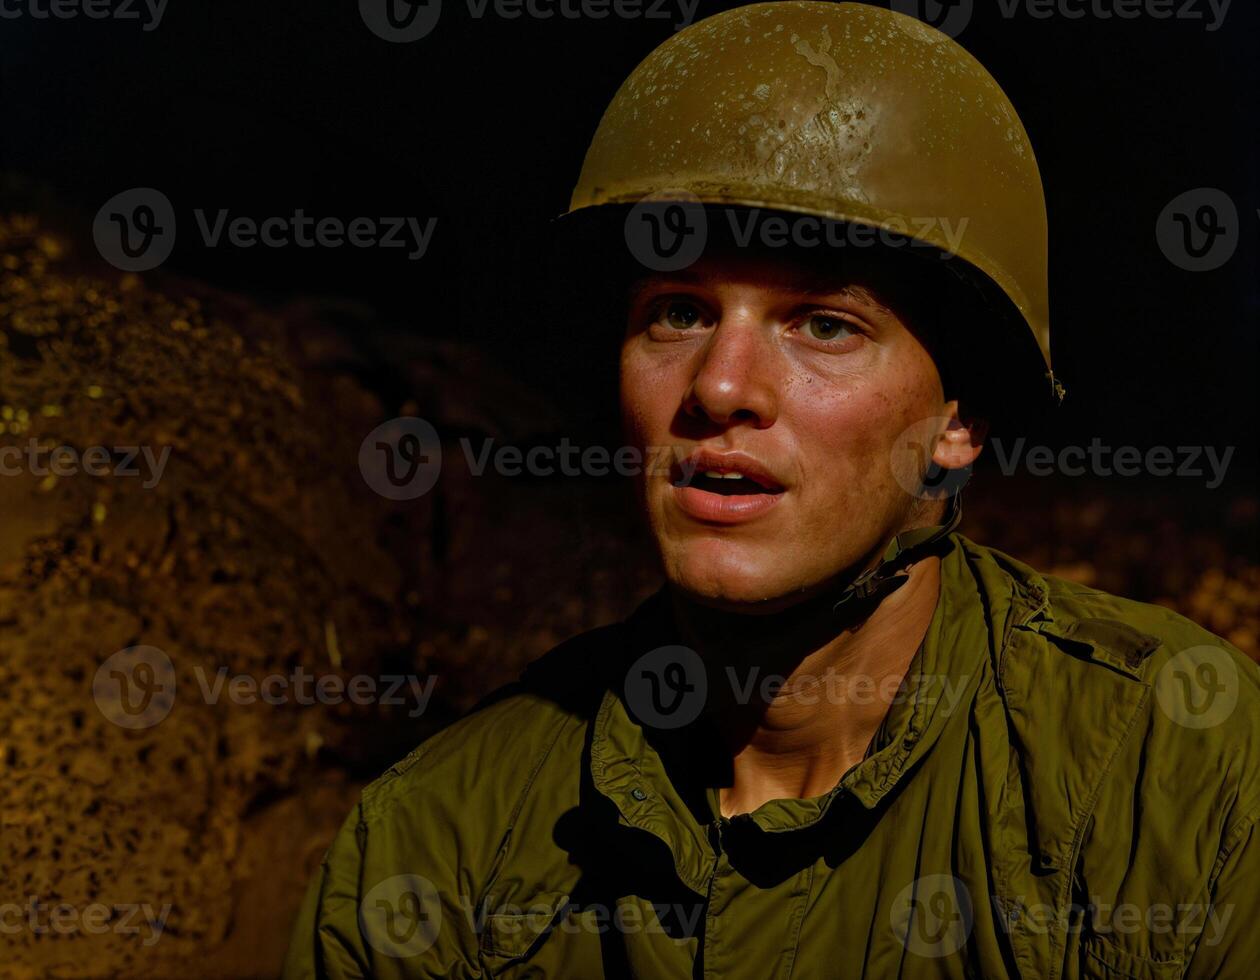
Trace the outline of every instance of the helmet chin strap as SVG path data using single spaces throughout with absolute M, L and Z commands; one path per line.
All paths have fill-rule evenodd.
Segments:
M 863 601 L 892 591 L 901 586 L 909 577 L 903 568 L 926 555 L 931 547 L 956 529 L 961 520 L 961 491 L 951 496 L 943 523 L 909 530 L 895 536 L 885 550 L 880 562 L 866 571 L 847 587 L 833 606 L 833 612 L 838 612 L 841 606 L 853 599 Z

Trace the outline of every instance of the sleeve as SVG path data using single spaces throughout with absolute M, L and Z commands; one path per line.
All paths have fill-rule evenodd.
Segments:
M 1210 892 L 1210 903 L 1202 919 L 1202 928 L 1194 945 L 1184 977 L 1188 980 L 1212 978 L 1248 980 L 1256 976 L 1257 965 L 1260 961 L 1260 930 L 1255 926 L 1260 913 L 1260 848 L 1254 817 L 1231 836 L 1223 853 L 1223 860 Z
M 358 921 L 358 879 L 362 861 L 362 852 L 360 847 L 361 807 L 357 805 L 342 826 L 307 889 L 293 928 L 281 976 L 283 980 L 309 980 L 316 977 L 337 980 L 369 977 L 368 959 Z
M 295 923 L 282 974 L 283 980 L 355 980 L 369 977 L 379 980 L 473 980 L 484 975 L 475 912 L 478 902 L 469 870 L 460 859 L 473 860 L 461 839 L 455 814 L 427 794 L 399 794 L 398 806 L 369 805 L 365 797 L 344 822 L 307 891 Z

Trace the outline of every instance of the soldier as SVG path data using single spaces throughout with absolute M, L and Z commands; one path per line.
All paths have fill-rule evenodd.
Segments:
M 1226 643 L 1172 613 L 1052 578 L 956 534 L 961 487 L 991 428 L 1019 427 L 1063 394 L 1049 367 L 1046 213 L 1038 169 L 1025 130 L 996 82 L 955 42 L 912 19 L 871 6 L 791 1 L 736 8 L 678 33 L 650 55 L 618 91 L 590 146 L 565 226 L 586 271 L 626 296 L 620 362 L 622 416 L 632 446 L 671 447 L 673 466 L 646 468 L 639 495 L 667 584 L 627 621 L 564 643 L 490 704 L 429 740 L 367 789 L 324 859 L 296 925 L 286 976 L 473 977 L 1184 977 L 1250 976 L 1260 958 L 1260 852 L 1256 666 Z

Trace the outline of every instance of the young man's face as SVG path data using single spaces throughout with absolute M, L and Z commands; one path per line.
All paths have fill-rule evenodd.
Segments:
M 822 588 L 840 574 L 864 564 L 898 531 L 925 523 L 923 502 L 907 490 L 927 466 L 914 452 L 894 452 L 912 425 L 931 419 L 946 434 L 931 450 L 943 466 L 967 465 L 979 453 L 964 429 L 945 425 L 958 406 L 944 401 L 939 374 L 925 346 L 886 303 L 887 281 L 878 294 L 853 271 L 847 281 L 823 281 L 781 257 L 732 254 L 701 260 L 681 273 L 651 275 L 633 288 L 620 364 L 622 413 L 628 439 L 645 452 L 671 446 L 675 467 L 648 466 L 639 489 L 670 583 L 704 602 L 738 609 L 754 603 L 777 609 Z

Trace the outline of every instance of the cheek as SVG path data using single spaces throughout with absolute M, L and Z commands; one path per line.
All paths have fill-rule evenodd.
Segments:
M 835 391 L 810 391 L 824 387 L 817 382 L 803 386 L 807 397 L 790 399 L 788 407 L 806 487 L 822 487 L 829 496 L 835 493 L 837 484 L 850 485 L 857 476 L 866 482 L 875 475 L 871 463 L 881 448 L 880 430 L 890 408 L 880 391 L 865 386 Z
M 667 434 L 686 390 L 686 379 L 678 367 L 658 358 L 648 358 L 639 353 L 631 340 L 623 349 L 620 361 L 620 401 L 622 418 L 627 437 L 639 445 L 660 443 Z
M 917 421 L 941 413 L 942 403 L 934 366 L 924 353 L 923 358 L 912 357 L 899 369 L 887 364 L 883 372 L 838 383 L 833 379 L 803 376 L 794 380 L 785 391 L 783 421 L 788 421 L 807 486 L 818 488 L 832 501 L 845 499 L 859 491 L 864 497 L 879 487 L 895 485 L 892 470 L 893 450 L 900 436 Z

